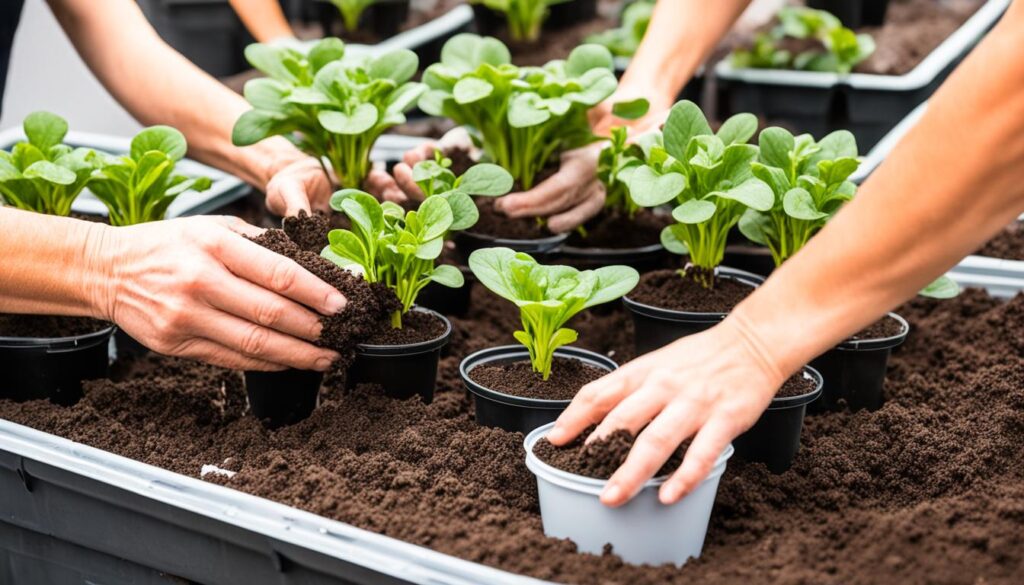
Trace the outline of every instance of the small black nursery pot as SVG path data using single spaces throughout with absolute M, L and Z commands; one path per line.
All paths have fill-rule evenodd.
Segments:
M 641 272 L 663 268 L 668 253 L 661 244 L 657 243 L 645 246 L 626 248 L 579 247 L 567 245 L 561 246 L 557 252 L 559 261 L 581 270 L 595 269 L 603 266 L 616 265 L 624 265 L 632 267 Z
M 524 252 L 536 258 L 541 257 L 545 254 L 551 252 L 563 244 L 570 234 L 566 233 L 553 235 L 542 238 L 521 240 L 496 237 L 484 234 L 469 232 L 457 232 L 452 236 L 458 251 L 464 261 L 468 261 L 469 255 L 474 251 L 481 248 L 502 247 L 509 248 L 517 252 Z
M 515 396 L 488 388 L 472 379 L 471 374 L 474 369 L 486 365 L 497 366 L 530 360 L 529 353 L 525 347 L 518 345 L 510 345 L 480 350 L 464 358 L 460 365 L 460 374 L 468 390 L 474 397 L 476 420 L 480 425 L 499 428 L 512 432 L 528 433 L 545 424 L 553 422 L 570 405 L 571 400 L 552 400 Z M 579 360 L 589 365 L 609 371 L 617 369 L 618 365 L 606 356 L 575 347 L 562 347 L 555 350 L 554 357 Z
M 820 372 L 824 380 L 822 399 L 813 405 L 811 412 L 840 410 L 844 405 L 852 411 L 864 409 L 877 410 L 883 403 L 882 391 L 889 357 L 893 348 L 903 343 L 909 332 L 909 325 L 905 319 L 894 313 L 889 313 L 888 317 L 900 323 L 901 333 L 885 338 L 847 340 L 812 361 L 810 365 Z
M 323 376 L 322 372 L 293 369 L 280 371 L 246 371 L 244 375 L 248 400 L 251 414 L 262 422 L 267 428 L 274 429 L 294 424 L 308 418 L 317 407 L 320 387 Z
M 416 300 L 417 305 L 424 307 L 445 315 L 465 316 L 468 312 L 470 306 L 472 289 L 475 278 L 468 267 L 462 266 L 458 268 L 462 273 L 465 281 L 462 287 L 452 288 L 435 283 L 430 283 L 421 290 Z
M 0 370 L 4 375 L 4 381 L 0 385 L 0 398 L 21 401 L 47 399 L 56 404 L 67 406 L 76 404 L 82 396 L 82 380 L 106 378 L 109 373 L 109 340 L 117 328 L 110 326 L 99 331 L 71 337 L 47 338 L 0 337 Z
M 635 327 L 635 346 L 637 356 L 660 348 L 680 338 L 707 330 L 724 319 L 728 313 L 710 313 L 679 311 L 643 304 L 631 299 L 627 295 L 621 300 L 632 316 Z M 718 278 L 734 280 L 755 287 L 764 281 L 763 277 L 748 272 L 720 266 L 716 273 Z
M 418 394 L 425 403 L 432 402 L 437 375 L 438 365 L 443 347 L 448 343 L 452 329 L 451 323 L 443 316 L 435 311 L 415 306 L 412 311 L 424 312 L 443 322 L 445 329 L 443 334 L 433 339 L 416 343 L 397 345 L 381 345 L 359 344 L 356 349 L 356 357 L 347 374 L 347 387 L 352 388 L 359 384 L 377 384 L 383 387 L 386 395 L 394 398 L 405 399 Z
M 753 426 L 733 441 L 736 454 L 747 461 L 764 463 L 772 473 L 781 473 L 789 469 L 800 446 L 800 437 L 808 404 L 818 399 L 822 393 L 822 375 L 811 367 L 805 367 L 802 374 L 814 380 L 813 390 L 803 394 L 792 396 L 776 397 Z

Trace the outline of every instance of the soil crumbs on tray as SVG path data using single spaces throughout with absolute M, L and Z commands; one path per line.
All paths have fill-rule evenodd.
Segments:
M 584 227 L 585 236 L 578 231 L 574 231 L 567 241 L 568 245 L 581 248 L 595 248 L 622 249 L 649 246 L 660 243 L 660 235 L 663 229 L 672 222 L 671 215 L 655 213 L 648 209 L 641 209 L 632 219 L 621 210 L 606 210 L 587 223 Z
M 753 583 L 851 585 L 884 583 L 1019 584 L 1024 577 L 1024 362 L 1024 295 L 1003 303 L 972 289 L 949 301 L 917 299 L 897 311 L 913 324 L 906 344 L 894 351 L 886 384 L 887 402 L 879 411 L 809 415 L 793 469 L 774 476 L 763 466 L 731 459 L 722 479 L 702 557 L 683 566 L 631 566 L 614 555 L 577 555 L 572 542 L 543 537 L 533 477 L 523 464 L 522 435 L 476 426 L 458 371 L 460 357 L 483 347 L 507 343 L 518 319 L 504 302 L 477 286 L 468 318 L 454 318 L 451 356 L 442 359 L 438 391 L 432 404 L 388 399 L 371 387 L 345 393 L 342 382 L 328 380 L 321 407 L 305 422 L 271 433 L 245 413 L 245 397 L 239 373 L 156 356 L 116 365 L 117 380 L 87 383 L 83 401 L 66 409 L 43 401 L 16 404 L 0 400 L 0 417 L 195 477 L 204 463 L 239 472 L 233 479 L 206 477 L 228 486 L 476 562 L 543 579 L 586 584 Z M 632 340 L 628 315 L 617 309 L 608 315 L 580 314 L 576 321 L 582 345 L 626 362 Z
M 594 440 L 588 444 L 584 442 L 596 427 L 591 426 L 578 437 L 563 447 L 556 447 L 542 437 L 534 446 L 533 453 L 543 462 L 555 468 L 581 476 L 608 480 L 625 461 L 636 439 L 626 430 L 617 430 L 602 438 Z M 658 471 L 656 477 L 666 476 L 678 468 L 682 462 L 688 443 L 684 443 L 675 451 Z
M 0 314 L 0 337 L 41 338 L 56 338 L 73 337 L 97 332 L 110 327 L 110 323 L 86 317 L 78 317 L 22 314 Z
M 976 254 L 982 256 L 1001 259 L 1020 261 L 1024 261 L 1024 222 L 1015 222 L 1009 226 L 984 245 Z
M 717 278 L 713 289 L 705 289 L 693 279 L 684 277 L 677 270 L 663 269 L 643 274 L 637 287 L 627 295 L 629 299 L 646 305 L 659 308 L 678 311 L 708 313 L 727 313 L 754 291 L 753 286 L 729 278 Z
M 470 378 L 482 386 L 495 391 L 514 396 L 547 400 L 571 400 L 581 387 L 606 375 L 609 371 L 574 359 L 555 357 L 553 361 L 552 370 L 548 380 L 544 381 L 540 373 L 534 372 L 530 362 L 524 361 L 498 365 L 485 365 L 474 368 L 470 373 Z
M 904 332 L 903 324 L 897 320 L 889 316 L 885 316 L 847 339 L 850 340 L 875 340 L 891 338 L 899 335 Z
M 775 398 L 785 398 L 799 396 L 812 392 L 816 389 L 817 383 L 813 378 L 801 372 L 792 376 L 785 381 L 782 386 L 777 392 Z

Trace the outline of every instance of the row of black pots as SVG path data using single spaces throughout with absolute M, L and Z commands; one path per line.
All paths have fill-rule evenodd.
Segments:
M 116 329 L 114 325 L 98 331 L 71 337 L 41 338 L 0 337 L 0 371 L 4 371 L 4 380 L 0 389 L 0 397 L 17 401 L 48 399 L 57 404 L 68 406 L 77 403 L 82 396 L 82 381 L 103 378 L 109 376 L 110 352 L 110 339 Z

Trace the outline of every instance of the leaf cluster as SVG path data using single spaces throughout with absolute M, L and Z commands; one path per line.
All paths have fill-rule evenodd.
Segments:
M 605 208 L 619 210 L 627 215 L 630 219 L 634 218 L 641 206 L 634 202 L 629 193 L 628 184 L 633 171 L 643 164 L 644 153 L 638 145 L 628 143 L 628 133 L 626 127 L 612 127 L 609 144 L 599 154 L 597 170 L 597 176 L 604 186 L 606 191 Z
M 539 39 L 543 23 L 549 14 L 549 6 L 570 0 L 471 0 L 472 2 L 480 4 L 491 10 L 502 13 L 506 18 L 510 37 L 515 40 L 533 42 Z
M 512 64 L 508 48 L 497 39 L 462 33 L 449 40 L 443 47 L 441 61 L 428 67 L 423 76 L 423 81 L 429 89 L 419 101 L 420 108 L 429 114 L 447 117 L 468 128 L 475 141 L 482 147 L 486 158 L 509 171 L 524 190 L 532 187 L 538 172 L 555 161 L 560 153 L 595 141 L 587 117 L 586 112 L 612 94 L 617 86 L 610 53 L 606 48 L 591 44 L 576 47 L 567 60 L 554 60 L 541 67 L 517 67 Z
M 528 349 L 534 371 L 540 373 L 545 381 L 550 377 L 555 349 L 576 342 L 578 335 L 576 331 L 563 327 L 574 315 L 587 308 L 617 299 L 631 291 L 639 282 L 639 273 L 629 266 L 608 266 L 592 270 L 581 271 L 567 266 L 542 265 L 529 255 L 506 248 L 487 248 L 474 251 L 469 257 L 469 266 L 476 278 L 488 289 L 519 307 L 523 329 L 514 333 L 514 337 Z
M 364 11 L 370 6 L 377 2 L 377 0 L 329 0 L 338 10 L 342 17 L 342 22 L 346 31 L 353 32 L 358 30 L 360 19 Z
M 777 15 L 779 23 L 770 33 L 757 35 L 752 48 L 735 50 L 731 56 L 733 66 L 739 68 L 761 68 L 790 69 L 848 74 L 854 67 L 868 58 L 875 50 L 876 44 L 869 34 L 858 34 L 842 25 L 838 18 L 826 11 L 802 7 L 783 7 Z M 795 54 L 784 46 L 788 39 L 816 41 L 820 46 L 807 49 Z
M 304 54 L 291 48 L 262 44 L 251 44 L 245 51 L 247 61 L 268 77 L 249 80 L 244 89 L 244 95 L 253 108 L 241 116 L 234 126 L 233 141 L 238 146 L 250 145 L 272 136 L 280 135 L 289 138 L 302 150 L 322 161 L 326 158 L 343 188 L 357 188 L 361 186 L 370 169 L 370 151 L 375 141 L 385 130 L 406 121 L 405 112 L 411 109 L 426 89 L 422 84 L 410 81 L 420 65 L 416 54 L 407 50 L 392 51 L 378 56 L 346 55 L 344 43 L 336 38 L 325 38 Z
M 655 4 L 654 0 L 634 0 L 622 10 L 621 23 L 619 27 L 600 32 L 586 38 L 586 42 L 599 44 L 608 48 L 614 56 L 633 57 L 649 27 Z

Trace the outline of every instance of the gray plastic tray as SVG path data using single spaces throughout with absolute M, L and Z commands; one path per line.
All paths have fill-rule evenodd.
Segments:
M 1011 298 L 1024 290 L 1024 261 L 1015 261 L 973 255 L 967 257 L 949 271 L 948 275 L 963 287 L 985 288 L 991 295 L 1002 298 Z

